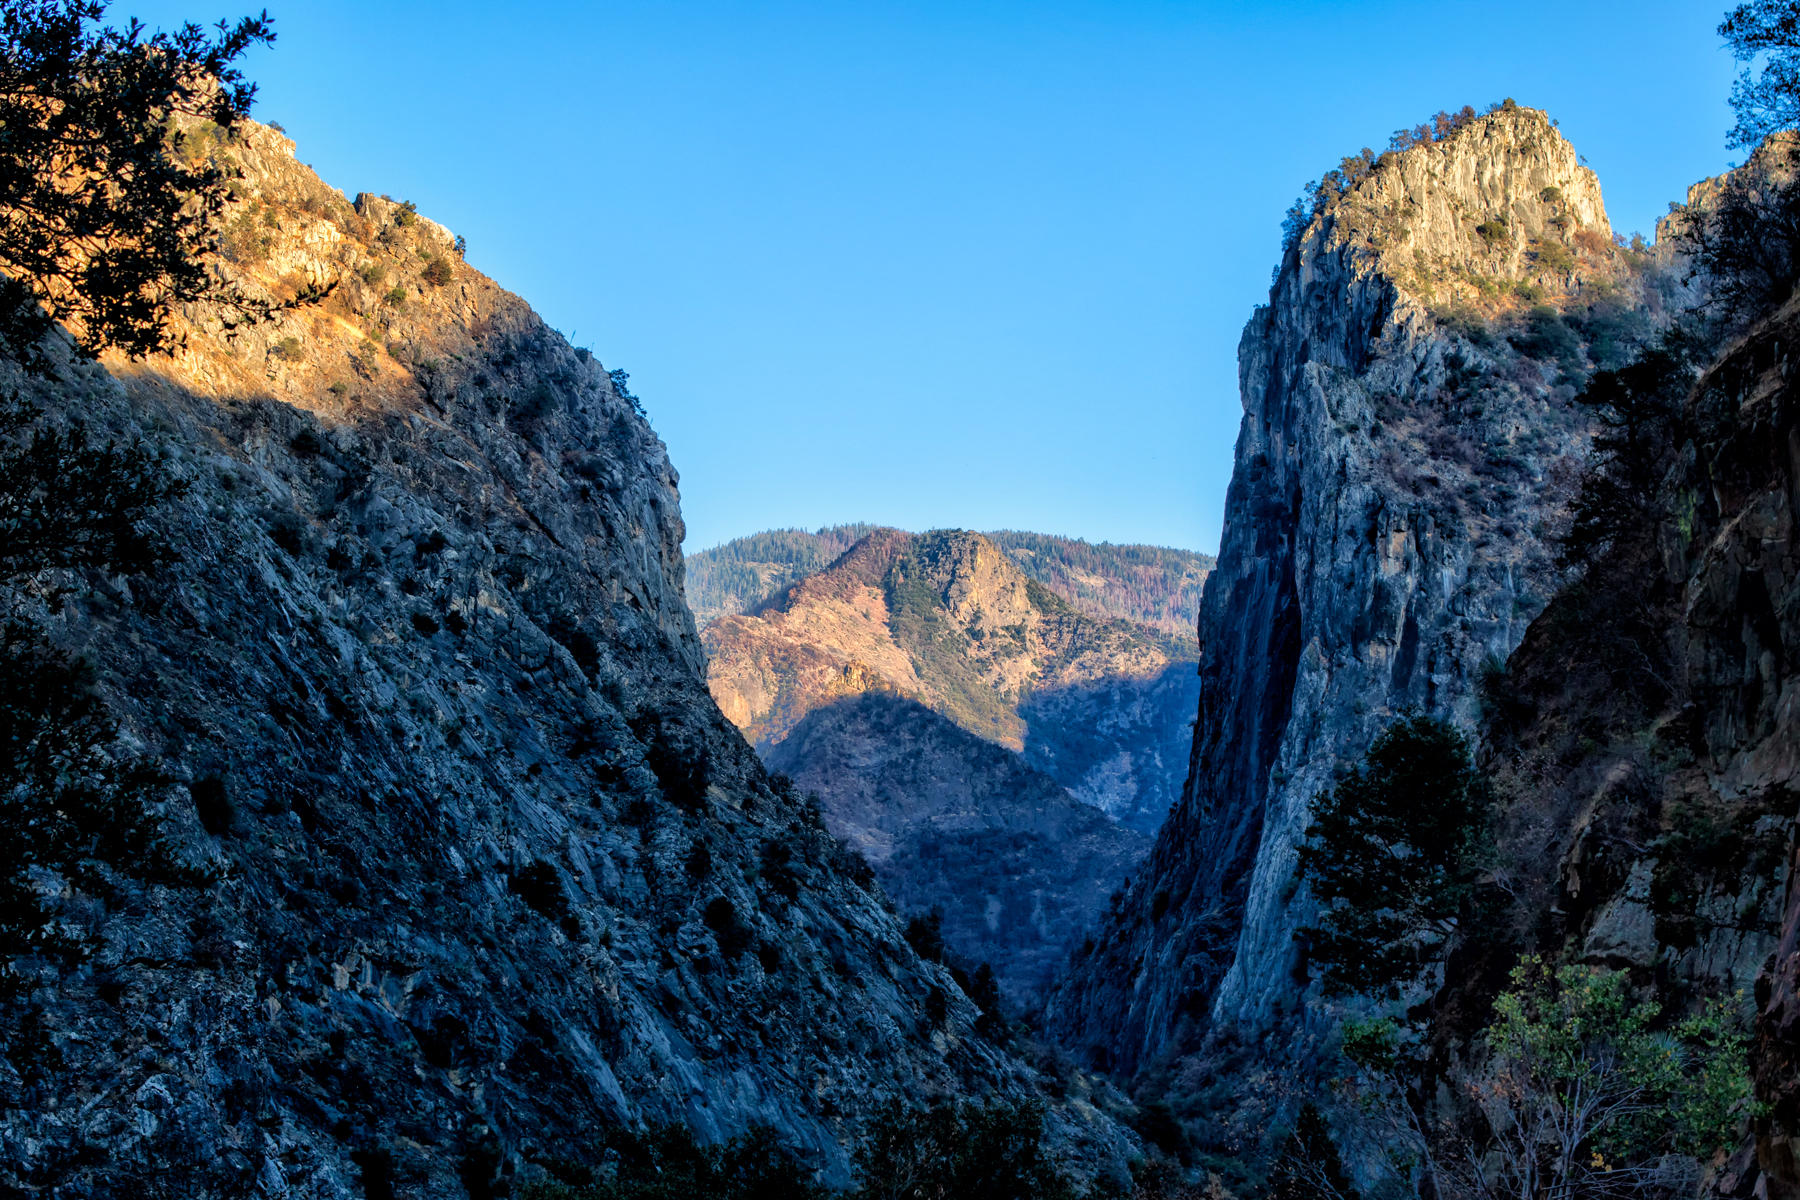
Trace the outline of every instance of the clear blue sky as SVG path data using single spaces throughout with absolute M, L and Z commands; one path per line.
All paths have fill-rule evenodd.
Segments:
M 1265 298 L 1282 213 L 1304 183 L 1349 154 L 1441 109 L 1511 97 L 1550 111 L 1600 175 L 1616 229 L 1645 231 L 1691 181 L 1724 168 L 1730 62 L 1713 33 L 1725 0 L 1324 3 L 1099 2 L 638 2 L 565 4 L 269 2 L 281 39 L 247 63 L 263 86 L 257 116 L 284 123 L 306 161 L 342 190 L 393 193 L 468 237 L 469 259 L 632 380 L 681 473 L 689 551 L 765 527 L 871 520 L 908 527 L 1005 527 L 1211 550 L 1216 545 L 1237 422 L 1235 343 L 1251 308 Z M 239 11 L 116 0 L 112 13 L 159 25 Z

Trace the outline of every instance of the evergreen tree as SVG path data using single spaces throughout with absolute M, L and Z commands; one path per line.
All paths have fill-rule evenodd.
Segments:
M 1318 925 L 1308 930 L 1313 960 L 1324 968 L 1328 988 L 1340 992 L 1396 994 L 1438 956 L 1472 900 L 1486 860 L 1489 800 L 1463 735 L 1442 719 L 1409 712 L 1381 732 L 1363 760 L 1317 801 L 1308 840 L 1298 849 L 1301 873 L 1324 908 Z
M 1800 0 L 1751 0 L 1732 9 L 1717 30 L 1740 63 L 1746 64 L 1732 91 L 1731 103 L 1737 120 L 1728 138 L 1729 146 L 1752 148 L 1773 132 L 1800 127 Z
M 228 198 L 229 173 L 205 158 L 190 162 L 180 123 L 205 120 L 226 129 L 246 114 L 256 92 L 233 63 L 252 45 L 274 40 L 267 14 L 207 31 L 191 23 L 171 33 L 150 33 L 134 19 L 121 28 L 100 25 L 107 7 L 102 0 L 5 0 L 0 3 L 0 257 L 0 337 L 15 358 L 47 370 L 39 341 L 57 323 L 66 327 L 85 354 L 113 347 L 135 357 L 171 347 L 170 306 L 211 297 L 256 309 L 217 280 L 205 259 L 215 245 L 215 223 Z

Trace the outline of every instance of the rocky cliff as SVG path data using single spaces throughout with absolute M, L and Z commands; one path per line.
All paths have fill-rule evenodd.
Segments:
M 1310 981 L 1295 935 L 1312 912 L 1294 871 L 1311 801 L 1396 713 L 1412 706 L 1475 727 L 1484 671 L 1503 662 L 1564 578 L 1549 547 L 1584 464 L 1590 417 L 1571 402 L 1588 371 L 1619 362 L 1653 322 L 1662 299 L 1642 257 L 1615 245 L 1595 178 L 1542 112 L 1507 106 L 1403 149 L 1344 160 L 1296 223 L 1268 302 L 1249 321 L 1240 346 L 1241 426 L 1218 566 L 1206 584 L 1201 617 L 1201 694 L 1187 788 L 1093 951 L 1081 957 L 1049 1006 L 1052 1025 L 1069 1041 L 1123 1072 L 1174 1062 L 1210 1036 L 1215 1046 L 1244 1043 L 1296 1022 Z
M 386 198 L 344 199 L 294 160 L 291 142 L 249 126 L 201 147 L 244 170 L 226 233 L 227 270 L 251 293 L 290 300 L 307 284 L 334 287 L 260 327 L 229 329 L 204 306 L 183 313 L 184 349 L 148 363 L 65 364 L 60 380 L 20 381 L 53 424 L 81 418 L 103 434 L 142 438 L 189 487 L 158 513 L 155 533 L 175 559 L 142 578 L 92 578 L 37 614 L 62 646 L 86 656 L 128 746 L 164 771 L 167 830 L 204 886 L 120 880 L 100 892 L 41 876 L 45 900 L 95 948 L 83 965 L 34 980 L 48 1043 L 0 1068 L 0 1188 L 62 1195 L 481 1196 L 548 1159 L 578 1159 L 602 1124 L 669 1118 L 716 1138 L 763 1122 L 839 1176 L 857 1117 L 882 1095 L 1028 1094 L 1030 1074 L 973 1032 L 977 1012 L 941 966 L 918 959 L 890 911 L 796 794 L 772 781 L 706 693 L 703 652 L 684 600 L 676 474 L 636 404 L 588 352 L 569 345 L 520 302 L 464 263 L 449 232 Z M 1053 1118 L 1067 1132 L 1081 1105 Z
M 820 795 L 827 828 L 861 851 L 902 913 L 941 912 L 944 943 L 966 964 L 990 963 L 1006 1000 L 1014 1006 L 1031 1006 L 1072 948 L 1101 914 L 1109 896 L 1148 849 L 1149 837 L 1121 827 L 1009 751 L 971 734 L 919 703 L 887 692 L 870 692 L 812 710 L 766 757 L 771 769 L 788 774 L 800 791 Z
M 1021 753 L 1027 763 L 1126 826 L 1148 833 L 1159 824 L 1173 800 L 1175 759 L 1186 742 L 1195 690 L 1191 644 L 1142 625 L 1084 614 L 1025 574 L 985 535 L 958 531 L 911 534 L 883 529 L 861 540 L 828 569 L 805 578 L 755 614 L 720 617 L 704 629 L 710 687 L 724 712 L 763 751 L 780 743 L 808 712 L 843 698 L 877 690 L 917 700 L 983 739 Z

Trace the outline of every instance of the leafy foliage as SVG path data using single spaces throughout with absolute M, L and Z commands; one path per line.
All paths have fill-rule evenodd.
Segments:
M 1704 282 L 1704 307 L 1727 325 L 1746 325 L 1784 303 L 1800 282 L 1800 186 L 1796 186 L 1796 146 L 1789 142 L 1772 142 L 1747 166 L 1727 176 L 1713 194 L 1685 210 L 1684 219 L 1674 222 L 1673 239 L 1691 261 L 1690 275 Z
M 1528 958 L 1512 972 L 1513 988 L 1498 999 L 1487 1039 L 1491 1062 L 1470 1087 L 1493 1132 L 1495 1152 L 1477 1177 L 1485 1195 L 1637 1195 L 1683 1165 L 1695 1175 L 1694 1162 L 1733 1142 L 1751 1103 L 1746 1037 L 1728 1001 L 1715 1000 L 1694 1015 L 1663 1027 L 1657 1002 L 1633 999 L 1625 974 L 1576 964 L 1553 969 L 1540 959 Z
M 1312 942 L 1312 956 L 1325 970 L 1327 985 L 1335 991 L 1395 994 L 1436 958 L 1473 899 L 1485 864 L 1490 803 L 1462 733 L 1438 718 L 1410 712 L 1378 735 L 1363 761 L 1318 800 L 1307 842 L 1298 849 L 1301 872 L 1324 907 L 1319 926 L 1306 931 Z
M 855 1150 L 856 1185 L 847 1191 L 829 1190 L 815 1181 L 812 1170 L 782 1146 L 773 1130 L 759 1129 L 718 1145 L 700 1146 L 686 1127 L 667 1125 L 641 1130 L 610 1128 L 593 1151 L 593 1166 L 557 1168 L 554 1180 L 524 1188 L 521 1200 L 830 1200 L 1072 1200 L 1081 1193 L 1044 1143 L 1044 1108 L 1033 1102 L 947 1102 L 919 1109 L 895 1099 L 878 1108 L 862 1126 Z M 1225 1200 L 1222 1190 L 1181 1187 L 1166 1171 L 1143 1171 L 1124 1194 L 1105 1187 L 1089 1194 L 1148 1200 Z
M 1315 1104 L 1308 1102 L 1302 1106 L 1294 1128 L 1288 1137 L 1270 1172 L 1269 1200 L 1355 1200 L 1358 1194 L 1344 1169 L 1340 1155 L 1324 1117 Z
M 1585 562 L 1632 530 L 1646 529 L 1661 513 L 1657 506 L 1663 474 L 1667 469 L 1686 395 L 1698 373 L 1699 346 L 1679 328 L 1622 368 L 1597 373 L 1577 399 L 1592 411 L 1600 424 L 1593 443 L 1594 463 L 1585 474 L 1560 551 L 1566 562 Z
M 110 441 L 98 446 L 86 426 L 76 421 L 63 429 L 33 424 L 39 412 L 15 396 L 0 404 L 0 534 L 0 577 L 16 581 L 54 570 L 103 568 L 115 572 L 141 572 L 164 558 L 164 550 L 153 540 L 145 521 L 156 506 L 185 492 L 186 484 L 171 478 L 158 460 L 141 444 Z
M 205 259 L 215 247 L 214 222 L 228 200 L 228 172 L 207 159 L 188 162 L 178 118 L 201 118 L 227 129 L 248 111 L 256 90 L 233 64 L 250 46 L 274 40 L 267 14 L 208 32 L 191 23 L 172 33 L 150 33 L 134 19 L 122 28 L 100 27 L 106 5 L 98 0 L 6 0 L 0 7 L 0 175 L 0 333 L 15 356 L 46 370 L 38 343 L 56 322 L 69 328 L 81 350 L 91 355 L 114 347 L 135 358 L 171 347 L 170 306 L 206 298 L 241 300 L 218 283 Z
M 925 1110 L 910 1108 L 896 1100 L 882 1107 L 866 1127 L 855 1157 L 860 1181 L 856 1200 L 960 1200 L 965 1197 L 981 1197 L 985 1200 L 1072 1200 L 1075 1189 L 1043 1145 L 1043 1109 L 1035 1103 L 941 1104 Z
M 1732 9 L 1717 30 L 1739 62 L 1746 64 L 1733 88 L 1731 102 L 1737 122 L 1728 136 L 1728 146 L 1752 148 L 1773 132 L 1800 127 L 1800 4 L 1794 0 L 1751 0 Z

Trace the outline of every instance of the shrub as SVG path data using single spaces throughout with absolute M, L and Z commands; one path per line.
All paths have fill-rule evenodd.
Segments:
M 754 943 L 754 932 L 741 918 L 729 898 L 721 895 L 708 902 L 702 913 L 702 919 L 713 932 L 720 950 L 729 958 L 736 958 Z
M 1490 1058 L 1485 1072 L 1469 1088 L 1494 1134 L 1494 1155 L 1509 1194 L 1535 1194 L 1550 1181 L 1573 1194 L 1619 1194 L 1628 1184 L 1649 1191 L 1699 1174 L 1697 1162 L 1734 1143 L 1751 1099 L 1746 1037 L 1726 1000 L 1714 1000 L 1694 1015 L 1661 1028 L 1659 1004 L 1633 999 L 1625 973 L 1578 965 L 1555 968 L 1529 957 L 1512 972 L 1512 988 L 1495 1003 L 1495 1020 L 1485 1033 Z
M 1573 271 L 1576 265 L 1575 259 L 1569 248 L 1554 240 L 1547 240 L 1539 243 L 1534 252 L 1538 265 L 1542 268 L 1557 274 L 1567 274 Z
M 778 895 L 790 901 L 797 900 L 801 881 L 794 867 L 793 849 L 784 841 L 776 839 L 764 843 L 760 851 L 759 870 L 758 878 Z
M 1310 1100 L 1302 1106 L 1294 1128 L 1286 1140 L 1270 1172 L 1269 1200 L 1353 1200 L 1358 1194 L 1344 1169 L 1339 1152 L 1322 1113 Z
M 423 275 L 426 282 L 434 286 L 445 286 L 455 278 L 455 271 L 449 259 L 443 255 L 432 258 L 425 268 Z
M 1556 362 L 1564 371 L 1572 373 L 1580 370 L 1582 363 L 1582 346 L 1579 338 L 1556 309 L 1548 305 L 1536 305 L 1528 312 L 1524 330 L 1510 339 L 1514 347 L 1531 358 L 1546 362 Z
M 417 207 L 412 201 L 401 201 L 393 212 L 393 220 L 395 225 L 404 228 L 414 225 L 417 219 Z
M 912 918 L 904 928 L 903 936 L 920 958 L 938 963 L 944 961 L 945 947 L 942 932 L 943 915 L 941 911 L 935 910 L 925 915 Z
M 1510 240 L 1510 230 L 1504 218 L 1500 217 L 1494 217 L 1477 225 L 1475 231 L 1482 239 L 1491 245 L 1505 242 Z
M 1043 1144 L 1044 1113 L 1040 1104 L 997 1101 L 989 1104 L 943 1103 L 928 1109 L 913 1109 L 894 1099 L 880 1108 L 864 1127 L 855 1157 L 858 1176 L 857 1200 L 912 1200 L 923 1197 L 979 1197 L 983 1200 L 1074 1200 L 1074 1187 Z

